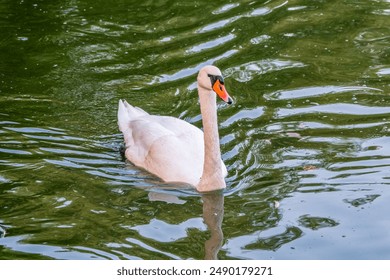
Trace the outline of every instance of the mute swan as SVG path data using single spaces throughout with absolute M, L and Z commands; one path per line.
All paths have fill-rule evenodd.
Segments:
M 197 83 L 203 127 L 203 131 L 188 122 L 174 117 L 151 115 L 139 108 L 132 106 L 124 100 L 119 100 L 118 119 L 119 129 L 123 134 L 126 147 L 125 154 L 126 158 L 134 164 L 161 178 L 164 182 L 180 182 L 192 185 L 200 192 L 213 191 L 227 187 L 223 178 L 227 175 L 227 170 L 221 158 L 216 108 L 216 94 L 227 103 L 231 104 L 232 100 L 226 90 L 221 72 L 217 67 L 209 65 L 202 68 L 199 72 L 197 79 Z

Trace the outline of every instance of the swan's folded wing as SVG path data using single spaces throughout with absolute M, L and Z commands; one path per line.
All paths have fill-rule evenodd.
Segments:
M 119 100 L 118 109 L 118 122 L 119 130 L 123 132 L 124 134 L 129 128 L 129 126 L 130 122 L 136 119 L 144 117 L 149 115 L 148 113 L 141 109 L 137 107 L 135 107 L 131 105 L 125 100 Z
M 172 181 L 188 183 L 195 185 L 199 181 L 203 168 L 204 151 L 203 134 L 201 130 L 186 122 L 176 118 L 156 116 L 149 115 L 145 117 L 131 121 L 128 126 L 127 131 L 124 135 L 126 146 L 125 154 L 127 159 L 136 165 L 145 169 L 166 181 Z

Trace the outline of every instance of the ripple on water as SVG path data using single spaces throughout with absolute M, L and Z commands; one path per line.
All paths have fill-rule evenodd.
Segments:
M 196 228 L 202 231 L 208 230 L 207 229 L 201 218 L 195 218 L 187 220 L 185 222 L 178 224 L 170 224 L 160 220 L 154 218 L 150 220 L 149 224 L 145 225 L 140 225 L 134 226 L 128 229 L 137 231 L 141 235 L 146 238 L 158 241 L 159 242 L 172 242 L 177 241 L 187 236 L 187 231 L 192 228 Z
M 347 93 L 363 94 L 361 93 L 368 94 L 374 94 L 382 91 L 378 89 L 358 86 L 345 86 L 347 87 L 339 86 L 323 86 L 319 87 L 310 87 L 288 90 L 282 90 L 266 94 L 263 96 L 268 100 L 289 100 L 302 98 L 315 97 L 320 97 L 326 95 L 331 95 L 329 94 L 335 95 L 344 93 L 349 92 Z
M 368 28 L 361 32 L 356 36 L 354 41 L 356 46 L 360 51 L 374 59 L 376 63 L 373 65 L 377 64 L 377 61 L 387 56 L 387 47 L 390 42 L 390 27 L 376 27 L 374 28 Z
M 217 38 L 213 40 L 207 40 L 207 42 L 201 43 L 195 46 L 193 46 L 186 50 L 187 53 L 196 53 L 204 51 L 208 49 L 217 47 L 221 45 L 223 45 L 227 42 L 233 40 L 236 36 L 233 34 L 228 34 L 228 35 Z
M 107 148 L 104 144 L 76 136 L 69 135 L 67 131 L 63 129 L 52 128 L 22 127 L 17 123 L 12 126 L 8 125 L 4 127 L 7 138 L 14 140 L 2 141 L 2 148 L 0 148 L 0 152 L 9 156 L 16 155 L 21 156 L 14 160 L 11 156 L 9 161 L 2 161 L 0 164 L 4 165 L 34 169 L 47 163 L 52 164 L 60 168 L 64 167 L 72 169 L 80 169 L 90 173 L 93 170 L 102 172 L 113 173 L 111 166 L 117 166 L 122 164 L 118 154 L 116 154 L 112 147 Z
M 385 116 L 390 113 L 390 107 L 381 107 L 365 106 L 357 104 L 336 103 L 332 104 L 327 104 L 323 105 L 311 106 L 300 108 L 288 109 L 284 108 L 278 110 L 277 115 L 280 118 L 296 115 L 300 115 L 301 116 L 306 114 L 325 113 L 327 114 L 354 115 L 358 116 L 365 115 L 371 116 L 376 115 L 381 115 Z
M 252 80 L 258 76 L 275 71 L 285 70 L 283 69 L 298 68 L 305 67 L 304 63 L 291 61 L 287 60 L 275 59 L 274 60 L 270 59 L 265 59 L 267 60 L 249 62 L 238 66 L 229 68 L 224 71 L 227 77 L 231 77 L 240 82 L 244 83 Z
M 286 0 L 242 1 L 238 3 L 154 1 L 135 4 L 71 3 L 59 7 L 52 28 L 39 29 L 43 39 L 37 40 L 27 30 L 13 41 L 23 45 L 23 57 L 46 72 L 45 76 L 31 76 L 35 71 L 3 75 L 1 81 L 12 84 L 18 94 L 10 95 L 2 88 L 0 101 L 14 108 L 14 115 L 0 113 L 0 136 L 1 198 L 0 243 L 12 257 L 15 251 L 36 258 L 77 259 L 170 259 L 201 258 L 203 244 L 209 235 L 208 228 L 201 217 L 203 197 L 187 186 L 168 185 L 124 160 L 120 152 L 122 135 L 116 134 L 115 114 L 117 99 L 125 97 L 147 110 L 180 117 L 200 127 L 201 118 L 195 96 L 188 98 L 196 89 L 195 74 L 205 64 L 219 65 L 238 103 L 233 106 L 219 106 L 219 112 L 222 156 L 229 170 L 224 200 L 225 214 L 222 229 L 225 235 L 220 257 L 241 259 L 290 258 L 337 258 L 362 257 L 355 252 L 368 252 L 370 258 L 388 256 L 387 216 L 390 157 L 388 83 L 389 74 L 388 49 L 390 34 L 387 22 L 386 1 L 377 1 L 375 5 L 346 1 L 315 1 L 305 6 Z M 45 82 L 45 91 L 33 93 L 37 87 L 17 85 L 18 78 L 28 83 Z M 31 108 L 27 113 L 14 104 L 15 99 Z M 61 53 L 61 60 L 53 66 L 57 53 Z M 109 135 L 99 136 L 101 128 Z M 70 129 L 68 119 L 75 124 Z
M 20 235 L 18 236 L 6 237 L 0 241 L 0 244 L 7 248 L 17 252 L 23 252 L 26 258 L 30 258 L 34 256 L 39 259 L 57 259 L 80 260 L 84 260 L 103 259 L 101 260 L 119 259 L 117 255 L 103 251 L 91 248 L 80 246 L 71 247 L 71 246 L 64 247 L 51 245 L 37 244 L 32 244 L 26 243 L 30 236 L 26 235 Z
M 203 67 L 207 65 L 213 64 L 217 61 L 223 58 L 227 58 L 237 53 L 237 50 L 229 50 L 221 55 L 214 58 L 212 58 L 193 67 L 189 67 L 185 69 L 180 70 L 172 74 L 163 74 L 158 77 L 149 83 L 152 84 L 159 84 L 167 82 L 174 81 L 181 79 L 187 78 L 194 75 Z
M 289 1 L 277 1 L 275 2 L 270 2 L 268 6 L 263 6 L 257 8 L 250 4 L 245 7 L 247 12 L 243 12 L 239 15 L 234 16 L 210 23 L 198 29 L 196 33 L 203 33 L 212 31 L 228 27 L 238 20 L 245 18 L 253 18 L 261 16 L 265 16 L 269 14 L 286 5 Z M 214 11 L 215 14 L 220 14 L 221 8 Z

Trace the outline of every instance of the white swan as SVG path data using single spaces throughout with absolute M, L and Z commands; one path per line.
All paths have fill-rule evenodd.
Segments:
M 199 72 L 197 79 L 201 113 L 204 132 L 190 123 L 175 117 L 151 115 L 139 108 L 132 106 L 124 100 L 119 100 L 118 119 L 119 130 L 123 133 L 126 147 L 125 154 L 126 158 L 137 166 L 142 168 L 159 177 L 166 182 L 181 182 L 193 185 L 199 192 L 205 192 L 226 188 L 224 178 L 227 174 L 226 167 L 221 159 L 216 107 L 216 93 L 227 103 L 231 104 L 232 100 L 226 91 L 221 72 L 217 67 L 208 65 L 202 68 Z

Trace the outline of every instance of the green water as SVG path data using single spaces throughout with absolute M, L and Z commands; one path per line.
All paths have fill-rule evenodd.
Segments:
M 299 1 L 158 1 L 0 0 L 0 259 L 201 259 L 205 258 L 234 259 L 390 259 L 390 225 L 388 216 L 390 195 L 390 2 L 385 0 Z M 218 112 L 222 155 L 228 169 L 227 188 L 223 194 L 201 195 L 191 189 L 164 184 L 158 179 L 126 162 L 121 155 L 122 136 L 117 129 L 116 114 L 118 99 L 123 98 L 151 113 L 179 117 L 201 128 L 201 120 L 195 81 L 197 71 L 206 64 L 214 64 L 223 70 L 227 89 L 235 101 L 233 107 L 220 104 Z

